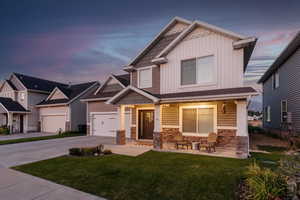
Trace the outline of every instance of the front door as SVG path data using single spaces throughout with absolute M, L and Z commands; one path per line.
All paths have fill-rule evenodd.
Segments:
M 20 115 L 20 133 L 23 133 L 24 129 L 24 116 L 22 115 Z
M 139 130 L 139 139 L 153 139 L 154 123 L 154 111 L 152 110 L 139 110 L 139 126 L 138 124 Z

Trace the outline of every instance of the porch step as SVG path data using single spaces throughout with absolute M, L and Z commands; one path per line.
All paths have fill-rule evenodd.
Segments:
M 153 145 L 153 141 L 149 141 L 137 140 L 139 141 L 135 141 L 135 145 L 144 146 L 152 147 Z

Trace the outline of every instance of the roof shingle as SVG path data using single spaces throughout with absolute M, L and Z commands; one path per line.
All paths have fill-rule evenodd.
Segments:
M 4 106 L 7 111 L 12 112 L 30 112 L 28 111 L 19 103 L 15 101 L 10 98 L 0 97 L 0 103 Z

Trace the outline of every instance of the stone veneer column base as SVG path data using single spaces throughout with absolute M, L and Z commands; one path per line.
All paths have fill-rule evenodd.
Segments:
M 119 145 L 125 145 L 126 143 L 126 135 L 125 130 L 117 130 L 116 137 L 116 144 Z
M 136 140 L 136 127 L 131 127 L 131 136 L 130 136 L 132 140 Z
M 162 141 L 162 137 L 161 132 L 153 132 L 153 145 L 154 149 L 162 149 L 163 145 Z
M 249 143 L 248 145 L 249 141 L 249 138 L 246 136 L 237 136 L 236 138 L 237 142 L 236 147 L 236 153 L 239 158 L 247 158 L 249 155 Z

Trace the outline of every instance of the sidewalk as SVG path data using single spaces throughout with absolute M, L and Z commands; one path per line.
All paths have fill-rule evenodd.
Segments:
M 7 200 L 105 200 L 105 199 L 70 188 L 65 186 L 53 183 L 49 181 L 13 170 L 5 168 L 0 168 L 0 198 Z

